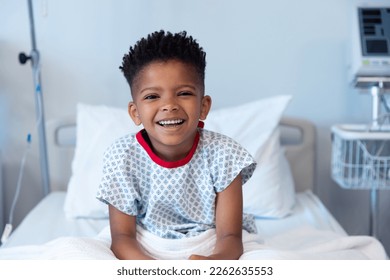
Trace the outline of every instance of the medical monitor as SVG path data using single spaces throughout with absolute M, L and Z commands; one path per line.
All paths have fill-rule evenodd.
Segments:
M 360 6 L 355 9 L 353 19 L 354 29 L 353 27 L 352 52 L 353 57 L 352 61 L 350 77 L 355 86 L 359 87 L 357 80 L 367 79 L 370 80 L 381 79 L 387 83 L 390 81 L 390 5 L 386 6 L 367 6 Z

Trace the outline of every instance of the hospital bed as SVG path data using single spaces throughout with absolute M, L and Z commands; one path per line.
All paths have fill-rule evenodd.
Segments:
M 239 142 L 253 154 L 258 163 L 255 173 L 248 183 L 244 185 L 244 211 L 255 216 L 258 235 L 265 249 L 261 254 L 256 255 L 252 258 L 303 259 L 388 259 L 382 246 L 376 239 L 366 236 L 349 236 L 326 208 L 315 193 L 315 154 L 316 132 L 313 123 L 307 120 L 284 116 L 284 111 L 290 100 L 291 96 L 276 96 L 258 100 L 250 103 L 212 111 L 205 122 L 205 128 L 226 134 Z M 52 190 L 23 220 L 0 251 L 0 259 L 67 258 L 71 255 L 77 258 L 93 258 L 93 255 L 78 255 L 73 253 L 65 256 L 49 254 L 44 249 L 46 245 L 70 237 L 72 241 L 94 239 L 109 225 L 106 206 L 94 198 L 101 174 L 101 163 L 99 159 L 106 146 L 119 136 L 141 128 L 133 126 L 125 110 L 111 107 L 79 104 L 77 110 L 77 116 L 48 122 L 48 149 Z M 102 256 L 96 253 L 97 259 Z

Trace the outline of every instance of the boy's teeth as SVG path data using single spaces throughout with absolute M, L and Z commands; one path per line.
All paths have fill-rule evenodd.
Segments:
M 162 125 L 170 125 L 179 124 L 183 122 L 183 120 L 168 120 L 164 121 L 160 121 L 159 124 Z

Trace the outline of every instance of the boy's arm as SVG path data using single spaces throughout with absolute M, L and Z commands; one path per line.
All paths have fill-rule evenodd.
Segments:
M 118 210 L 110 204 L 109 206 L 109 213 L 111 236 L 112 240 L 111 249 L 115 255 L 119 259 L 127 259 L 140 260 L 153 259 L 146 254 L 140 246 L 136 238 L 136 217 L 128 215 Z
M 220 260 L 225 259 L 237 259 L 243 254 L 242 233 L 242 214 L 243 210 L 242 185 L 241 175 L 238 175 L 228 187 L 224 191 L 217 193 L 216 204 L 216 226 L 217 242 L 212 255 L 208 256 L 191 255 L 189 258 L 194 260 L 199 259 L 216 259 Z

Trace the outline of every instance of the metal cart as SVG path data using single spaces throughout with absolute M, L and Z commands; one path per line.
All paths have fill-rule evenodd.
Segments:
M 368 126 L 360 125 L 337 125 L 332 127 L 332 158 L 331 162 L 332 178 L 342 187 L 348 189 L 363 189 L 370 190 L 371 197 L 370 200 L 370 235 L 377 237 L 378 219 L 378 196 L 379 190 L 386 189 L 390 189 L 390 130 L 372 131 Z
M 381 103 L 386 103 L 382 95 L 389 89 L 390 78 L 386 77 L 358 77 L 356 81 L 356 87 L 370 89 L 372 100 L 372 122 L 368 125 L 360 125 L 356 124 L 346 125 L 336 125 L 331 127 L 332 139 L 332 153 L 331 166 L 332 178 L 342 187 L 348 189 L 363 189 L 370 190 L 370 235 L 378 238 L 378 196 L 380 190 L 390 189 L 390 113 L 381 114 Z

